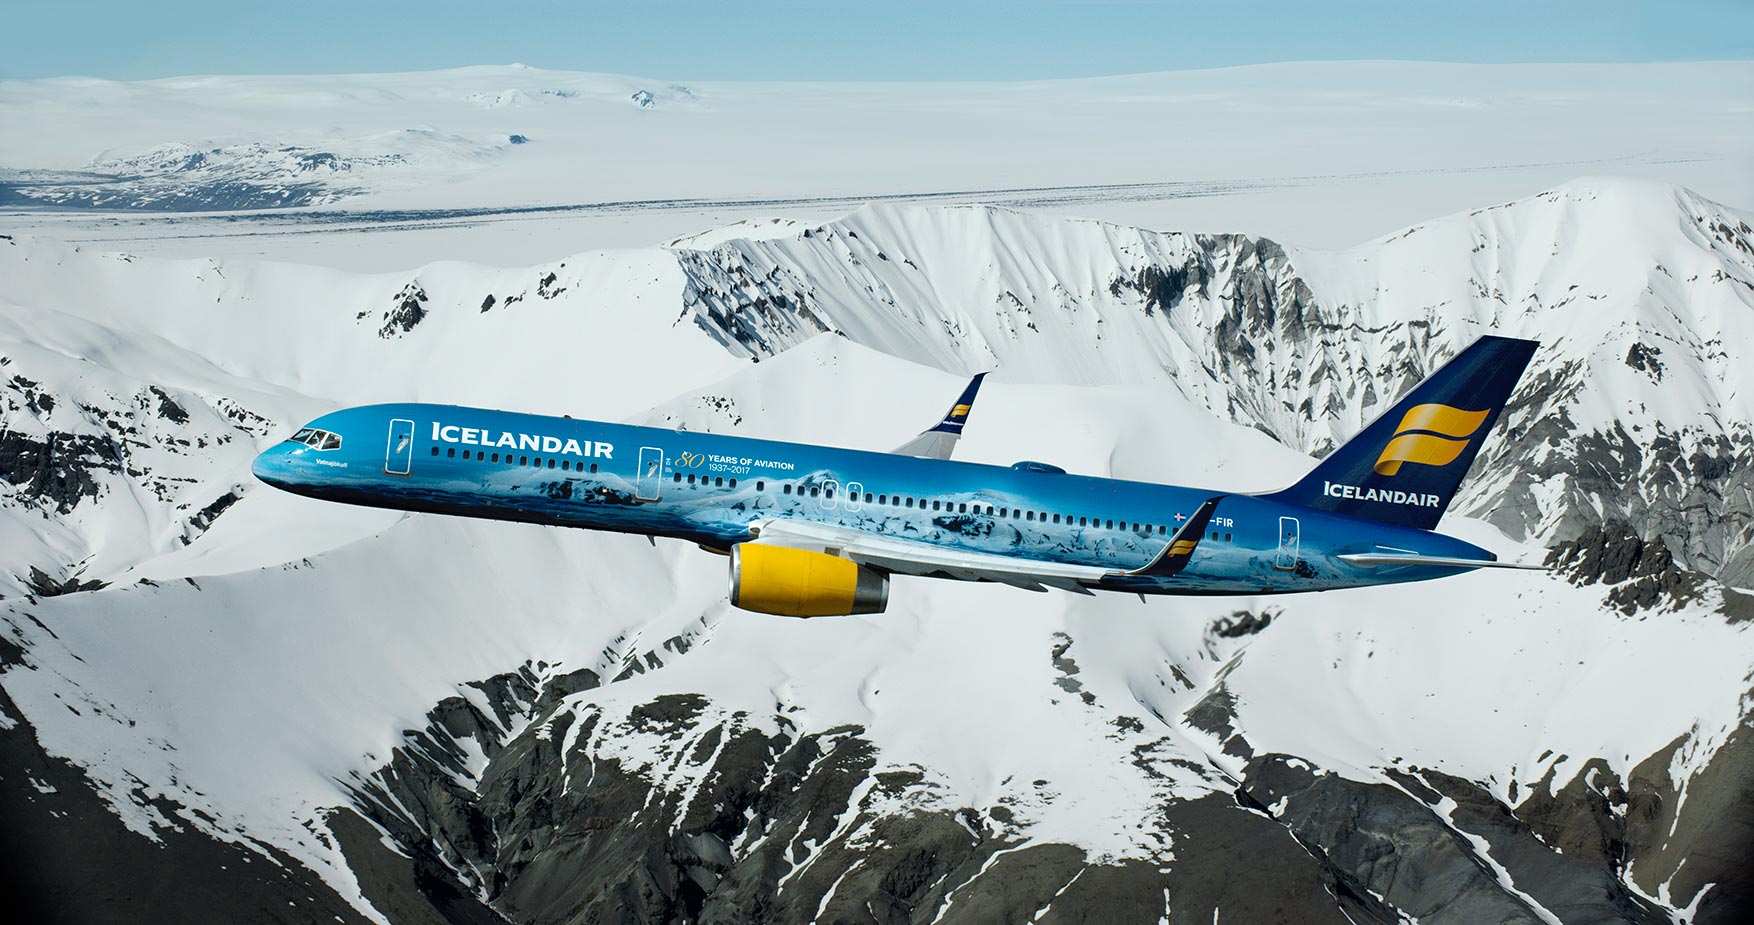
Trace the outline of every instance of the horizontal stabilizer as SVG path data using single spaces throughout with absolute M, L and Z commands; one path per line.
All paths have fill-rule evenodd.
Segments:
M 1151 562 L 1139 569 L 1119 574 L 1129 577 L 1169 577 L 1181 572 L 1191 558 L 1218 504 L 1224 496 L 1217 496 L 1206 500 L 1184 524 Z
M 1491 560 L 1480 560 L 1405 554 L 1384 554 L 1366 553 L 1339 555 L 1339 559 L 1353 565 L 1363 567 L 1422 566 L 1469 568 L 1501 568 L 1531 570 L 1548 570 L 1545 565 L 1516 563 Z

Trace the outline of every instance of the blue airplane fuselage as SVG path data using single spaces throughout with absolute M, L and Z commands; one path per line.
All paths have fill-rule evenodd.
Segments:
M 1073 475 L 1042 464 L 992 465 L 443 405 L 383 404 L 340 410 L 311 422 L 301 435 L 262 452 L 252 470 L 264 482 L 302 495 L 371 506 L 678 538 L 720 551 L 751 538 L 751 526 L 767 520 L 810 521 L 964 552 L 1128 571 L 1151 563 L 1203 503 L 1220 497 L 1189 561 L 1175 575 L 1106 579 L 1101 587 L 1158 594 L 1250 594 L 1300 592 L 1439 578 L 1467 571 L 1467 567 L 1431 565 L 1357 566 L 1339 556 L 1387 552 L 1468 560 L 1491 560 L 1491 553 L 1453 537 L 1256 497 L 1195 488 Z

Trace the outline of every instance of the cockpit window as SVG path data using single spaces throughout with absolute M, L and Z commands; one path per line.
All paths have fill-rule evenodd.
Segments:
M 321 451 L 340 449 L 341 439 L 340 435 L 330 432 L 309 428 L 303 428 L 290 437 L 291 441 L 302 443 Z

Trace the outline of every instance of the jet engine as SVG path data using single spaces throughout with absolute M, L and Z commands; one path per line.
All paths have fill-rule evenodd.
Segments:
M 735 607 L 768 614 L 802 617 L 879 613 L 886 608 L 889 584 L 887 575 L 843 558 L 821 552 L 755 543 L 733 545 L 730 555 L 730 602 Z

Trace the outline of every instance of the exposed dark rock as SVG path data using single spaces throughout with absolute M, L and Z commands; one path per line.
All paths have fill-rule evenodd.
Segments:
M 243 844 L 213 839 L 187 826 L 157 830 L 157 843 L 125 828 L 80 769 L 45 752 L 8 694 L 0 688 L 0 713 L 13 722 L 0 724 L 0 827 L 0 887 L 7 899 L 8 917 L 19 922 L 154 924 L 169 922 L 336 923 L 364 925 L 370 921 L 296 860 L 258 843 Z M 179 806 L 156 800 L 153 806 L 164 819 L 179 819 Z
M 379 331 L 379 336 L 384 339 L 390 339 L 408 333 L 427 316 L 428 311 L 425 307 L 428 297 L 423 288 L 414 282 L 409 282 L 392 300 L 392 307 L 384 313 L 384 322 Z
M 1337 873 L 1356 880 L 1360 895 L 1376 894 L 1390 905 L 1427 923 L 1541 923 L 1539 915 L 1525 902 L 1503 888 L 1474 855 L 1470 845 L 1428 807 L 1388 785 L 1359 783 L 1330 773 L 1317 773 L 1305 762 L 1282 755 L 1262 755 L 1248 762 L 1242 789 L 1257 806 L 1276 807 L 1275 817 Z
M 177 424 L 187 424 L 190 418 L 186 410 L 162 389 L 156 386 L 152 386 L 148 388 L 158 399 L 158 415 Z
M 107 440 L 96 436 L 51 433 L 41 440 L 16 432 L 0 430 L 0 480 L 10 484 L 19 496 L 44 502 L 63 514 L 70 513 L 82 499 L 99 497 L 96 473 L 121 471 L 116 459 L 116 448 Z
M 772 735 L 692 694 L 664 695 L 616 716 L 586 703 L 560 710 L 563 697 L 597 686 L 596 672 L 575 672 L 548 680 L 533 698 L 527 669 L 482 686 L 495 713 L 528 717 L 522 733 L 501 741 L 501 725 L 463 698 L 447 698 L 393 761 L 358 789 L 358 810 L 391 833 L 406 854 L 372 858 L 362 887 L 420 922 L 452 903 L 475 915 L 469 897 L 484 896 L 496 912 L 515 922 L 737 923 L 764 921 L 1003 923 L 1012 921 L 1155 922 L 1169 909 L 1174 920 L 1209 921 L 1215 912 L 1255 921 L 1393 922 L 1395 911 L 1272 820 L 1218 796 L 1165 805 L 1165 819 L 1176 834 L 1176 862 L 1168 867 L 1139 859 L 1097 863 L 1076 846 L 1011 842 L 998 834 L 1014 815 L 1001 805 L 988 818 L 970 809 L 922 808 L 896 813 L 873 806 L 932 791 L 931 777 L 913 770 L 878 768 L 876 752 L 858 726 Z M 668 756 L 636 767 L 603 756 L 603 743 L 636 740 Z M 475 785 L 454 760 L 461 737 L 473 737 L 491 758 Z M 348 822 L 347 855 L 369 849 L 368 830 Z
M 1245 610 L 1239 610 L 1215 622 L 1212 630 L 1219 638 L 1237 638 L 1256 634 L 1266 629 L 1277 615 L 1277 611 L 1264 611 L 1257 613 Z
M 1608 596 L 1609 602 L 1627 615 L 1661 606 L 1674 606 L 1696 599 L 1707 584 L 1702 576 L 1679 567 L 1665 545 L 1659 541 L 1648 542 L 1640 538 L 1625 523 L 1610 523 L 1585 531 L 1574 540 L 1556 545 L 1549 552 L 1545 563 L 1568 577 L 1576 585 L 1606 584 L 1614 586 Z
M 49 597 L 101 589 L 108 585 L 100 580 L 82 581 L 76 576 L 71 576 L 63 580 L 58 580 L 32 565 L 29 577 L 24 582 L 32 594 L 38 597 Z
M 1661 381 L 1664 367 L 1660 361 L 1661 352 L 1659 348 L 1636 341 L 1629 349 L 1626 362 L 1629 367 L 1647 373 L 1654 384 Z
M 1448 816 L 1456 828 L 1486 841 L 1491 858 L 1510 872 L 1518 889 L 1526 893 L 1563 921 L 1602 921 L 1667 923 L 1667 914 L 1631 891 L 1619 878 L 1621 868 L 1616 859 L 1561 852 L 1540 840 L 1533 829 L 1487 791 L 1470 782 L 1430 770 L 1417 772 L 1422 781 L 1455 803 Z
M 221 515 L 241 498 L 236 489 L 227 492 L 205 507 L 190 519 L 190 525 L 193 530 L 201 532 L 209 528 L 217 519 Z

